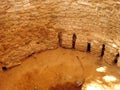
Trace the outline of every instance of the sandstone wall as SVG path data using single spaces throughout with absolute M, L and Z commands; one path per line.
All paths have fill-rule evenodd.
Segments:
M 72 46 L 72 33 L 76 33 L 77 37 L 75 46 L 77 50 L 84 51 L 86 51 L 87 43 L 91 43 L 91 53 L 95 54 L 99 56 L 101 52 L 102 45 L 105 44 L 106 47 L 105 52 L 104 58 L 107 62 L 111 64 L 113 61 L 115 57 L 118 52 L 120 44 L 120 30 L 119 32 L 120 24 L 120 1 L 118 0 L 0 0 L 0 58 L 1 56 L 0 62 L 4 65 L 8 66 L 8 67 L 16 65 L 22 62 L 20 61 L 33 53 L 48 49 L 53 49 L 57 47 L 58 47 L 58 35 L 57 37 L 58 32 L 62 32 L 62 47 L 69 48 L 73 47 Z
M 70 32 L 63 32 L 62 37 L 63 37 L 62 40 L 62 47 L 64 48 L 73 49 L 72 47 L 72 43 L 73 39 L 72 38 L 74 33 L 76 33 L 77 39 L 76 37 L 75 49 L 80 51 L 87 52 L 88 44 L 89 42 L 91 46 L 90 47 L 90 51 L 89 53 L 93 54 L 101 58 L 102 61 L 102 59 L 106 61 L 105 62 L 111 65 L 114 64 L 114 60 L 116 59 L 118 54 L 119 54 L 119 49 L 117 48 L 120 48 L 115 45 L 117 44 L 113 44 L 115 43 L 109 41 L 109 39 L 107 40 L 106 38 L 106 40 L 101 37 L 101 39 L 98 35 L 96 36 L 92 35 L 94 34 L 89 33 L 89 35 L 84 33 L 79 33 L 79 31 L 72 32 L 72 30 L 70 34 Z M 103 56 L 101 56 L 103 45 L 105 46 L 104 52 Z

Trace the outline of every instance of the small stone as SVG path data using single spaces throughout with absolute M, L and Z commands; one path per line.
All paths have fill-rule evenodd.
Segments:
M 82 81 L 78 81 L 76 82 L 77 86 L 78 87 L 79 87 L 84 83 Z

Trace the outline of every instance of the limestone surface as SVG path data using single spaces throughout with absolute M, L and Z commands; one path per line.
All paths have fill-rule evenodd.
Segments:
M 62 32 L 62 47 L 69 48 L 73 47 L 72 46 L 72 37 L 73 33 L 76 33 L 77 38 L 75 48 L 78 50 L 82 51 L 86 51 L 87 43 L 91 43 L 91 53 L 96 54 L 99 56 L 101 52 L 101 49 L 103 44 L 106 46 L 104 58 L 107 62 L 111 64 L 116 56 L 119 50 L 120 44 L 120 30 L 119 32 L 120 26 L 120 0 L 0 0 L 0 56 L 0 60 L 1 64 L 6 66 L 9 67 L 14 66 L 20 64 L 23 59 L 29 56 L 34 53 L 49 49 L 54 49 L 58 47 L 58 32 Z

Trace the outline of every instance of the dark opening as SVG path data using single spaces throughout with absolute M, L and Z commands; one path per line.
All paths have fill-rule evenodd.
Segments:
M 119 57 L 119 53 L 115 56 L 118 58 Z
M 3 66 L 2 69 L 4 71 L 8 70 L 7 69 L 7 67 Z
M 119 53 L 118 53 L 115 58 L 114 60 L 114 64 L 117 64 L 119 56 Z
M 116 58 L 114 61 L 114 64 L 117 64 L 118 60 Z
M 105 56 L 104 55 L 105 49 L 105 45 L 103 44 L 102 46 L 101 57 Z
M 58 42 L 61 47 L 62 45 L 62 32 L 59 32 L 58 35 Z
M 87 46 L 87 52 L 91 52 L 91 43 L 88 43 Z
M 75 33 L 74 32 L 72 39 L 72 48 L 75 49 L 75 46 L 77 37 Z

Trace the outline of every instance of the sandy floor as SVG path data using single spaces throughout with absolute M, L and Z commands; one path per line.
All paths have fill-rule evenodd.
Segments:
M 110 66 L 106 64 L 103 60 L 89 53 L 85 53 L 73 50 L 58 48 L 59 49 L 46 51 L 38 54 L 36 54 L 31 57 L 27 58 L 28 59 L 24 61 L 22 65 L 16 67 L 4 72 L 1 69 L 0 72 L 0 90 L 49 90 L 47 89 L 53 90 L 80 90 L 79 85 L 82 82 L 84 82 L 82 89 L 83 90 L 120 90 L 120 73 L 119 71 L 120 69 L 114 65 L 115 66 Z M 68 89 L 58 89 L 58 87 L 68 87 L 70 88 Z M 69 87 L 71 85 L 76 85 L 76 89 L 74 87 L 74 89 Z M 70 84 L 67 86 L 68 82 Z

